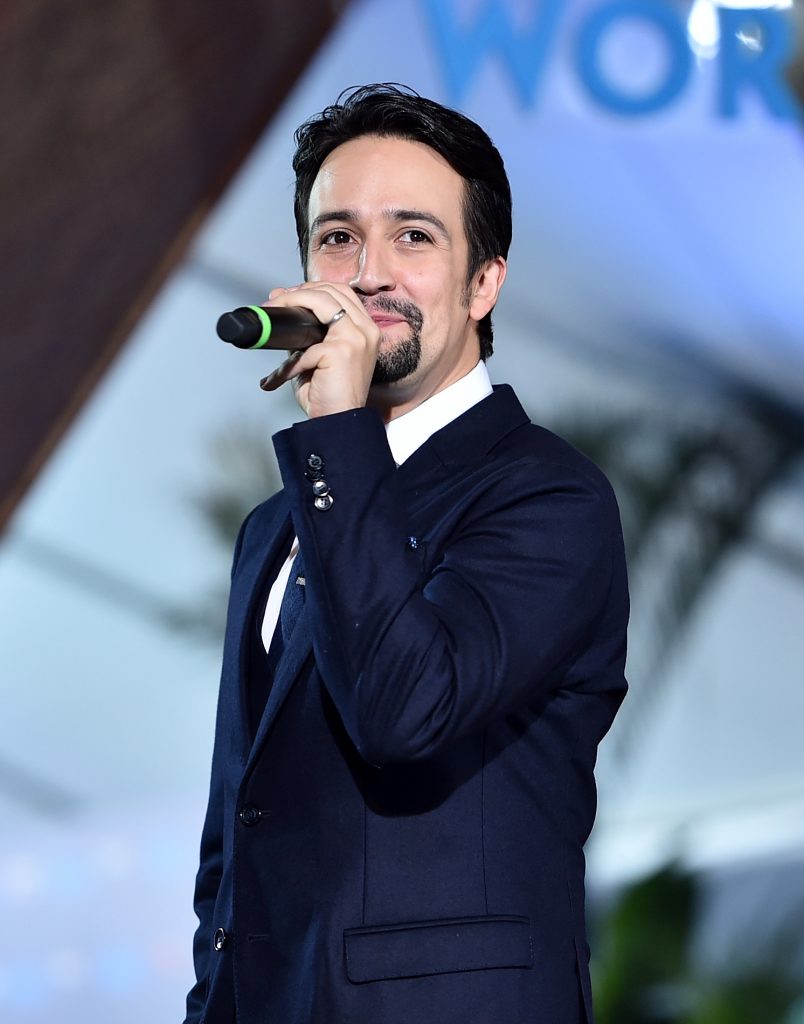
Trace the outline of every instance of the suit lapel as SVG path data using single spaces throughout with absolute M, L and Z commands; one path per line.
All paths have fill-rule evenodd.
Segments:
M 307 607 L 301 610 L 292 635 L 277 666 L 267 702 L 252 743 L 248 716 L 249 654 L 251 639 L 248 632 L 257 628 L 256 618 L 264 597 L 289 550 L 294 533 L 289 507 L 284 492 L 280 493 L 258 512 L 245 534 L 232 588 L 232 609 L 227 629 L 232 647 L 236 652 L 240 685 L 241 735 L 247 737 L 247 772 L 251 769 L 273 721 L 312 649 L 312 638 Z
M 251 770 L 282 705 L 301 671 L 304 664 L 312 652 L 313 642 L 308 608 L 305 606 L 300 612 L 290 640 L 285 648 L 277 666 L 266 705 L 251 748 L 246 769 L 246 774 Z
M 256 616 L 262 598 L 290 548 L 293 532 L 289 509 L 284 493 L 280 492 L 268 505 L 257 511 L 244 536 L 243 543 L 232 584 L 229 618 L 227 625 L 227 646 L 233 655 L 239 681 L 239 698 L 242 735 L 251 739 L 251 728 L 248 719 L 248 678 L 250 643 L 249 630 L 256 628 Z

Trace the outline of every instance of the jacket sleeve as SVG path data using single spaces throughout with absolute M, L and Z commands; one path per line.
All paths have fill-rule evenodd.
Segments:
M 304 560 L 318 669 L 353 742 L 366 760 L 377 765 L 427 758 L 458 738 L 566 683 L 573 662 L 588 651 L 607 607 L 612 578 L 612 560 L 622 548 L 617 505 L 604 478 L 575 465 L 524 458 L 489 468 L 475 488 L 436 562 L 425 576 L 417 553 L 408 543 L 407 504 L 379 416 L 371 409 L 359 409 L 298 424 L 274 436 L 275 446 Z M 332 501 L 330 508 L 317 508 L 312 481 L 305 476 L 310 455 L 319 456 Z

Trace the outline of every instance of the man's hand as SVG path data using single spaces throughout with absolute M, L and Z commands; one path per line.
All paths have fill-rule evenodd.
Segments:
M 376 362 L 381 333 L 379 328 L 366 312 L 355 292 L 346 285 L 323 282 L 308 282 L 292 288 L 276 288 L 269 293 L 268 302 L 273 305 L 304 307 L 311 310 L 321 322 L 327 324 L 343 308 L 347 313 L 330 326 L 324 341 L 312 345 L 304 351 L 292 354 L 261 383 L 264 390 L 274 390 L 289 380 L 293 380 L 297 401 L 310 418 L 341 412 L 365 406 Z

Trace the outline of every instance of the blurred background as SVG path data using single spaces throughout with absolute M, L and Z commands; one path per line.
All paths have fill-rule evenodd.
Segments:
M 4 127 L 0 198 L 5 322 L 0 349 L 0 651 L 0 1020 L 9 1024 L 180 1021 L 191 980 L 192 892 L 209 771 L 221 636 L 232 541 L 242 515 L 278 486 L 270 436 L 299 415 L 288 394 L 264 395 L 256 384 L 279 357 L 230 349 L 213 335 L 217 315 L 300 278 L 292 216 L 292 131 L 350 85 L 395 80 L 462 110 L 485 126 L 506 158 L 514 194 L 515 228 L 508 283 L 496 313 L 492 380 L 512 382 L 533 419 L 560 432 L 602 464 L 618 491 L 627 538 L 633 598 L 629 697 L 600 754 L 598 823 L 587 849 L 599 1024 L 800 1024 L 804 1019 L 804 556 L 804 5 L 798 0 L 317 0 L 230 5 L 146 0 L 7 0 L 0 15 L 0 115 Z

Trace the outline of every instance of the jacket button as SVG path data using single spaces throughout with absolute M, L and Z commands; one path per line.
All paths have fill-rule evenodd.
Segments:
M 328 494 L 314 498 L 314 504 L 316 509 L 320 511 L 328 511 L 332 506 L 334 502 L 332 495 Z
M 238 816 L 241 823 L 245 826 L 250 827 L 256 825 L 260 820 L 262 816 L 262 812 L 255 806 L 249 803 L 241 809 Z
M 227 942 L 228 937 L 226 931 L 220 926 L 214 933 L 213 941 L 214 949 L 219 952 L 223 950 Z
M 328 484 L 323 479 L 313 483 L 313 492 L 315 496 L 322 496 L 327 494 L 329 490 Z
M 322 457 L 316 454 L 312 453 L 307 457 L 307 464 L 311 470 L 320 470 L 323 466 L 324 463 Z

